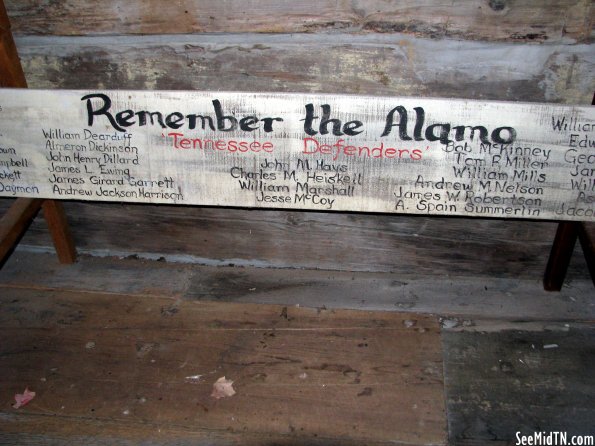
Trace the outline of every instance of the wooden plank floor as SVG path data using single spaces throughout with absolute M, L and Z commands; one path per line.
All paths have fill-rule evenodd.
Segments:
M 281 444 L 444 444 L 447 438 L 441 345 L 438 318 L 421 315 L 340 310 L 322 310 L 285 306 L 191 301 L 164 296 L 39 289 L 0 286 L 0 443 L 63 444 Z M 213 383 L 223 375 L 232 380 L 237 394 L 219 401 L 210 396 Z M 27 387 L 37 393 L 36 399 L 21 409 L 12 409 L 13 395 Z
M 516 444 L 516 432 L 529 436 L 536 432 L 564 432 L 570 441 L 571 436 L 595 436 L 595 325 L 591 323 L 539 324 L 531 323 L 495 324 L 476 321 L 476 326 L 443 331 L 450 444 L 459 446 L 504 445 Z
M 534 281 L 481 276 L 469 277 L 422 276 L 256 268 L 214 267 L 137 259 L 82 256 L 75 265 L 59 265 L 54 255 L 16 251 L 0 271 L 0 444 L 98 444 L 193 445 L 198 444 L 299 445 L 419 444 L 445 441 L 444 402 L 430 403 L 430 398 L 445 396 L 449 444 L 465 446 L 514 444 L 516 432 L 557 430 L 578 435 L 595 435 L 595 324 L 595 295 L 590 278 L 570 274 L 561 293 L 544 293 L 538 277 Z M 237 396 L 217 402 L 209 397 L 213 382 L 222 375 L 234 380 Z M 24 409 L 12 409 L 13 395 L 28 385 L 39 395 Z M 198 383 L 185 377 L 203 374 Z M 443 320 L 439 336 L 436 318 Z M 366 311 L 345 311 L 342 306 Z M 440 371 L 444 361 L 444 381 Z
M 378 273 L 199 265 L 141 259 L 134 255 L 121 258 L 80 255 L 77 263 L 66 267 L 58 263 L 54 253 L 16 251 L 0 271 L 0 284 L 7 287 L 20 287 L 70 291 L 93 291 L 126 294 L 160 296 L 179 296 L 186 300 L 220 301 L 242 303 L 298 305 L 307 307 L 393 311 L 436 314 L 447 317 L 467 318 L 487 318 L 506 320 L 595 320 L 595 307 L 593 285 L 587 273 L 580 275 L 570 273 L 560 293 L 545 292 L 539 276 L 532 279 L 504 278 L 493 275 L 462 276 L 390 273 Z M 580 256 L 575 263 L 585 262 Z

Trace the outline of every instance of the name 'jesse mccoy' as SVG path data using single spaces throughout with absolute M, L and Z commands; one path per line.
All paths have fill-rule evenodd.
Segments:
M 258 191 L 256 198 L 257 202 L 268 204 L 288 205 L 292 203 L 304 205 L 313 205 L 317 207 L 321 207 L 326 210 L 332 210 L 335 202 L 335 198 L 324 197 L 315 192 L 306 191 L 308 193 L 295 193 L 293 198 L 289 195 L 272 195 L 268 194 L 263 191 Z M 353 193 L 353 186 L 350 186 L 350 197 Z M 289 192 L 287 189 L 282 192 Z

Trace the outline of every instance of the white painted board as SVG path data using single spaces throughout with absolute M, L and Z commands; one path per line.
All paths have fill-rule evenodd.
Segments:
M 62 199 L 250 207 L 515 218 L 595 221 L 595 115 L 593 107 L 458 100 L 333 95 L 212 92 L 32 90 L 4 89 L 0 91 L 0 195 Z

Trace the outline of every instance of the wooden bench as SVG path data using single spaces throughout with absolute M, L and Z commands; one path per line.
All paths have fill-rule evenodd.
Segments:
M 577 237 L 580 241 L 593 277 L 593 243 L 588 224 L 593 221 L 593 163 L 587 147 L 593 142 L 593 114 L 590 108 L 565 106 L 446 100 L 234 93 L 211 93 L 27 91 L 5 90 L 0 93 L 1 118 L 11 125 L 0 128 L 1 159 L 17 166 L 5 165 L 7 187 L 0 187 L 0 196 L 21 196 L 0 222 L 0 259 L 4 259 L 42 206 L 61 262 L 74 262 L 75 250 L 62 207 L 56 199 L 66 199 L 344 211 L 561 220 L 544 279 L 545 289 L 560 290 Z M 2 9 L 1 87 L 27 87 L 5 15 Z M 70 138 L 86 141 L 77 148 Z M 128 149 L 109 151 L 110 146 Z
M 458 101 L 332 96 L 90 91 L 0 91 L 0 131 L 2 196 L 20 197 L 0 222 L 0 260 L 4 259 L 42 207 L 61 262 L 72 263 L 76 255 L 59 199 L 334 211 L 536 219 L 562 219 L 544 282 L 547 289 L 559 289 L 577 237 L 581 242 L 593 276 L 592 201 L 570 185 L 569 176 L 592 180 L 592 174 L 568 173 L 577 167 L 571 158 L 589 166 L 589 152 L 573 148 L 578 142 L 564 129 L 560 138 L 535 133 L 527 121 L 539 115 L 542 124 L 560 115 L 560 126 L 576 126 L 575 116 L 592 125 L 593 113 L 585 108 Z M 24 410 L 5 414 L 0 435 L 9 443 L 30 438 L 84 438 L 92 443 L 103 436 L 152 441 L 186 438 L 213 443 L 295 443 L 294 433 L 319 445 L 339 440 L 346 444 L 402 444 L 446 444 L 446 422 L 441 329 L 437 316 L 389 311 L 380 313 L 198 301 L 161 290 L 146 294 L 146 274 L 138 274 L 142 294 L 68 290 L 41 287 L 38 278 L 19 263 L 11 264 L 33 279 L 28 285 L 3 287 L 5 363 L 7 390 L 34 383 L 38 398 Z M 2 87 L 25 87 L 25 82 L 3 14 L 2 39 Z M 237 394 L 231 401 L 217 402 L 210 395 L 210 384 L 222 373 L 237 381 Z M 511 368 L 499 348 L 478 349 L 498 352 L 491 360 L 508 374 Z M 104 136 L 129 148 L 110 152 L 100 149 Z M 450 361 L 469 369 L 468 349 L 456 348 L 464 356 Z M 508 144 L 518 141 L 521 153 L 507 151 Z M 238 422 L 258 432 L 240 431 Z M 465 373 L 459 382 L 476 382 Z M 515 356 L 519 340 L 512 340 Z

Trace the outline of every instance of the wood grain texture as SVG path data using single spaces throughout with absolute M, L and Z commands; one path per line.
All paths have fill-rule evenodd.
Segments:
M 333 45 L 322 45 L 316 35 L 301 35 L 295 41 L 282 35 L 272 37 L 243 35 L 234 40 L 224 35 L 211 40 L 194 36 L 139 38 L 46 39 L 21 37 L 17 39 L 31 85 L 44 88 L 77 88 L 114 87 L 148 89 L 228 89 L 415 95 L 578 103 L 590 103 L 593 89 L 593 53 L 588 46 L 499 46 L 461 42 L 426 41 L 399 36 L 400 45 L 395 45 L 395 37 L 375 34 L 372 40 L 357 35 L 333 36 Z M 405 217 L 397 219 L 381 216 L 336 215 L 331 219 L 327 214 L 258 213 L 265 229 L 257 231 L 252 211 L 212 209 L 153 207 L 142 210 L 120 205 L 100 205 L 92 209 L 82 204 L 70 203 L 66 206 L 79 222 L 89 225 L 91 237 L 82 237 L 85 226 L 74 230 L 77 241 L 93 252 L 104 249 L 123 254 L 149 253 L 157 258 L 164 254 L 174 258 L 187 250 L 195 261 L 286 266 L 297 265 L 318 268 L 396 271 L 404 264 L 406 269 L 454 273 L 463 264 L 463 271 L 479 270 L 499 276 L 541 277 L 556 227 L 547 223 L 538 224 L 482 222 L 477 233 L 465 219 L 434 220 L 440 227 L 424 219 Z M 304 245 L 300 255 L 288 255 L 296 228 L 315 227 L 326 249 L 320 253 L 314 244 Z M 350 251 L 350 241 L 332 242 L 335 232 L 325 229 L 328 222 L 330 229 L 346 229 L 357 240 Z M 49 247 L 51 243 L 40 225 L 35 225 L 30 244 Z M 206 237 L 188 237 L 187 245 L 175 237 L 182 235 L 179 223 L 193 226 Z M 497 248 L 507 261 L 485 246 L 492 231 L 502 235 L 503 249 Z M 421 226 L 434 232 L 430 245 L 416 243 L 412 237 Z M 200 227 L 220 222 L 229 229 L 214 236 Z M 116 232 L 100 228 L 95 223 L 99 219 L 122 223 Z M 135 227 L 157 227 L 160 221 L 167 232 L 147 230 L 145 238 Z M 252 235 L 244 233 L 242 221 L 251 221 Z M 277 238 L 286 229 L 288 233 L 277 240 L 266 236 L 266 231 L 271 229 Z M 453 62 L 457 54 L 469 63 L 463 65 Z M 533 248 L 532 232 L 540 239 L 538 248 Z M 137 219 L 132 223 L 127 219 L 126 212 L 132 212 Z M 471 246 L 468 242 L 481 237 L 484 242 Z M 331 49 L 324 58 L 318 57 L 323 49 Z M 455 267 L 448 253 L 458 260 Z M 520 246 L 528 242 L 526 253 Z M 371 242 L 370 248 L 358 241 Z M 355 256 L 360 248 L 365 255 Z
M 57 255 L 61 263 L 70 264 L 76 262 L 76 250 L 62 203 L 54 200 L 44 200 L 42 207 L 44 215 L 48 228 L 50 234 L 52 238 Z
M 594 285 L 595 287 L 595 225 L 585 223 L 581 225 L 579 232 L 579 240 L 581 244 L 584 255 L 585 260 Z
M 11 25 L 3 1 L 0 0 L 0 87 L 6 88 L 7 87 L 26 88 L 27 85 L 23 70 L 19 60 L 16 47 L 11 32 Z
M 0 165 L 13 166 L 0 183 L 0 195 L 55 199 L 305 210 L 551 220 L 595 221 L 595 177 L 595 157 L 588 148 L 595 145 L 595 110 L 591 107 L 485 101 L 341 95 L 228 92 L 97 90 L 38 90 L 16 89 L 0 91 L 1 114 L 0 129 Z
M 0 87 L 4 88 L 9 87 L 27 87 L 27 82 L 20 63 L 15 44 L 10 31 L 10 24 L 4 8 L 4 4 L 0 1 Z
M 495 278 L 490 275 L 453 275 L 355 272 L 224 266 L 207 266 L 188 263 L 170 262 L 171 256 L 162 256 L 159 261 L 133 257 L 124 258 L 91 256 L 83 252 L 76 264 L 67 266 L 60 265 L 50 249 L 40 252 L 20 249 L 16 251 L 0 271 L 0 294 L 14 288 L 28 288 L 38 290 L 37 311 L 53 311 L 53 300 L 40 298 L 47 292 L 95 292 L 157 297 L 167 295 L 176 299 L 244 303 L 295 305 L 321 310 L 330 309 L 352 309 L 378 311 L 397 311 L 411 313 L 437 314 L 450 318 L 453 325 L 469 326 L 474 319 L 487 317 L 509 321 L 547 321 L 545 325 L 557 326 L 562 321 L 595 320 L 595 307 L 592 303 L 593 287 L 584 270 L 584 261 L 577 250 L 564 286 L 558 294 L 544 291 L 538 278 Z M 575 266 L 582 266 L 583 270 L 577 270 Z
M 446 3 L 435 0 L 386 2 L 381 0 L 331 1 L 298 0 L 268 1 L 247 3 L 237 0 L 223 3 L 216 0 L 185 0 L 181 2 L 165 3 L 158 1 L 134 1 L 114 0 L 99 2 L 88 0 L 55 0 L 48 6 L 42 2 L 31 0 L 25 1 L 7 0 L 7 8 L 18 34 L 69 35 L 130 34 L 211 33 L 255 32 L 260 33 L 331 33 L 338 30 L 354 32 L 405 33 L 432 38 L 454 37 L 464 39 L 535 42 L 558 41 L 565 39 L 584 41 L 591 37 L 592 5 L 588 0 L 533 0 L 529 1 L 511 0 L 458 0 Z
M 595 82 L 591 74 L 595 69 L 595 57 L 591 45 L 523 45 L 469 42 L 445 39 L 439 40 L 416 39 L 407 36 L 365 35 L 352 35 L 341 33 L 325 38 L 315 35 L 217 35 L 85 37 L 17 37 L 17 44 L 31 88 L 51 88 L 232 91 L 299 92 L 482 99 L 536 102 L 554 102 L 578 105 L 591 103 Z
M 254 433 L 237 430 L 204 430 L 199 432 L 176 425 L 129 423 L 120 420 L 116 421 L 65 417 L 60 420 L 68 420 L 61 424 L 56 424 L 52 419 L 45 416 L 25 416 L 12 415 L 6 416 L 11 424 L 5 423 L 0 438 L 2 444 L 17 444 L 25 446 L 68 446 L 72 445 L 89 446 L 103 446 L 107 444 L 117 446 L 129 446 L 133 444 L 141 444 L 145 446 L 223 446 L 231 445 L 252 446 L 272 445 L 279 446 L 332 446 L 338 444 L 336 439 L 317 436 L 311 436 L 304 439 L 298 436 L 272 433 Z M 361 439 L 341 438 L 339 443 L 343 446 L 361 446 Z M 365 444 L 371 446 L 386 446 L 394 444 L 383 441 L 375 441 L 367 439 Z M 403 446 L 414 446 L 410 443 L 399 443 Z M 43 435 L 28 432 L 44 432 Z
M 560 291 L 563 285 L 565 277 L 574 249 L 580 227 L 580 223 L 575 222 L 571 223 L 567 222 L 560 222 L 558 226 L 544 276 L 544 289 L 548 291 Z
M 23 198 L 18 198 L 12 204 L 5 212 L 1 213 L 0 224 L 0 264 L 2 263 L 25 232 L 42 205 L 43 200 L 39 199 Z
M 408 217 L 360 214 L 340 214 L 164 206 L 125 205 L 98 203 L 67 203 L 66 207 L 76 244 L 80 249 L 98 253 L 138 254 L 156 259 L 164 255 L 174 260 L 220 265 L 230 264 L 339 270 L 395 272 L 405 274 L 491 275 L 495 277 L 541 278 L 557 225 L 547 222 L 510 221 L 433 217 Z M 51 246 L 43 221 L 34 223 L 23 242 L 28 245 Z M 6 206 L 11 200 L 4 200 Z
M 11 32 L 11 25 L 4 6 L 4 1 L 0 0 L 0 87 L 27 88 L 27 83 Z M 72 263 L 75 258 L 75 249 L 72 242 L 62 206 L 55 202 L 46 200 L 43 204 L 45 217 L 50 229 L 58 257 L 65 263 Z M 23 215 L 17 216 L 13 212 L 5 219 L 3 218 L 2 223 L 13 221 L 17 226 L 11 229 L 3 226 L 0 236 L 2 243 L 0 251 L 0 263 L 11 248 L 10 244 L 16 243 L 21 235 L 26 229 L 37 211 L 41 202 L 34 200 L 29 200 L 26 206 L 20 203 Z M 16 205 L 13 211 L 20 207 Z
M 445 355 L 447 405 L 449 413 L 449 444 L 460 446 L 515 444 L 517 431 L 526 436 L 536 432 L 566 431 L 569 440 L 572 435 L 595 435 L 593 420 L 595 416 L 595 384 L 593 378 L 593 364 L 595 360 L 595 330 L 592 324 L 568 327 L 564 329 L 526 330 L 522 324 L 513 324 L 504 331 L 485 332 L 479 322 L 473 331 L 443 332 Z
M 173 301 L 170 297 L 141 297 L 87 293 L 50 293 L 53 312 L 37 312 L 38 291 L 14 289 L 2 294 L 1 341 L 3 400 L 10 400 L 12 390 L 28 384 L 38 392 L 35 400 L 18 412 L 2 408 L 2 432 L 92 436 L 96 429 L 75 432 L 57 427 L 75 419 L 78 426 L 86 424 L 132 426 L 128 434 L 140 438 L 160 438 L 160 428 L 183 441 L 203 434 L 203 442 L 215 432 L 238 432 L 285 437 L 297 442 L 312 438 L 414 444 L 445 444 L 445 421 L 439 329 L 436 319 L 420 316 L 410 325 L 411 315 L 338 311 L 321 312 L 301 308 Z M 213 382 L 223 374 L 234 381 L 236 396 L 218 401 L 210 397 Z M 30 421 L 43 417 L 56 421 L 48 428 Z M 118 429 L 103 431 L 100 439 L 118 435 Z M 200 374 L 201 378 L 188 378 Z

